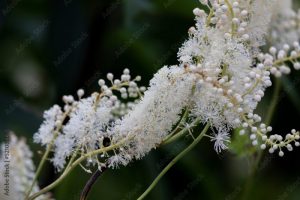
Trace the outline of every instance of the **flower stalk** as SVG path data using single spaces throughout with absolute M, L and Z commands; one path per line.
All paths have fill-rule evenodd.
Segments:
M 206 124 L 206 125 L 202 131 L 189 146 L 180 153 L 166 166 L 154 180 L 151 184 L 145 191 L 137 200 L 143 200 L 154 188 L 158 183 L 161 178 L 173 167 L 176 163 L 188 153 L 198 144 L 205 135 L 207 132 L 210 126 L 210 124 Z

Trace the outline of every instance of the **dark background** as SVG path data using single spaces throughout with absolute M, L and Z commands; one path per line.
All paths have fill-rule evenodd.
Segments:
M 34 152 L 36 166 L 41 155 L 36 152 L 42 148 L 32 143 L 32 137 L 42 121 L 42 112 L 54 104 L 62 104 L 61 96 L 65 94 L 75 94 L 78 88 L 83 88 L 89 93 L 97 89 L 97 79 L 105 77 L 106 72 L 113 72 L 116 76 L 121 74 L 124 67 L 130 68 L 133 75 L 142 75 L 145 86 L 156 71 L 164 65 L 177 64 L 176 57 L 177 51 L 181 44 L 187 37 L 187 29 L 193 25 L 192 9 L 200 4 L 195 0 L 119 0 L 113 1 L 39 0 L 7 0 L 0 2 L 0 119 L 1 142 L 8 130 L 14 130 L 17 135 L 26 137 Z M 172 199 L 177 200 L 190 199 L 225 200 L 242 199 L 246 183 L 251 181 L 249 173 L 253 155 L 229 152 L 218 155 L 213 151 L 213 144 L 206 139 L 167 173 L 146 199 Z M 160 150 L 153 151 L 142 160 L 131 163 L 128 167 L 107 171 L 91 192 L 90 199 L 119 199 L 124 200 L 135 199 L 141 194 L 168 162 L 187 145 L 190 140 L 184 140 Z M 276 155 L 271 156 L 266 153 L 258 167 L 249 199 L 277 199 L 300 200 L 300 150 L 297 149 L 280 158 Z M 293 72 L 292 76 L 282 78 L 282 89 L 272 124 L 275 132 L 285 134 L 293 128 L 300 129 L 300 98 L 299 94 L 300 72 Z M 58 187 L 53 191 L 55 199 L 79 199 L 80 192 L 90 175 L 78 168 Z M 40 182 L 42 186 L 49 184 L 58 175 L 53 173 L 53 168 L 49 165 L 43 172 Z M 257 112 L 264 116 L 270 104 L 271 88 Z

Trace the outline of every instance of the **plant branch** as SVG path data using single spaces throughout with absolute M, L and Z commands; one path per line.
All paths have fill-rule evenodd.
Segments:
M 171 143 L 183 136 L 189 129 L 188 127 L 187 127 L 183 129 L 171 137 L 165 140 L 164 139 L 160 145 L 166 145 Z M 190 127 L 193 127 L 199 124 L 200 122 L 200 118 L 196 118 L 190 125 Z
M 196 139 L 185 149 L 172 160 L 162 171 L 155 179 L 152 183 L 147 189 L 137 200 L 141 200 L 145 198 L 150 192 L 157 184 L 162 177 L 168 172 L 170 168 L 176 164 L 177 162 L 178 161 L 194 148 L 200 141 L 204 136 L 208 130 L 210 126 L 208 123 Z
M 27 199 L 29 196 L 35 184 L 36 183 L 39 176 L 46 161 L 51 151 L 56 139 L 58 136 L 63 125 L 63 123 L 66 118 L 70 112 L 70 110 L 67 110 L 64 114 L 60 124 L 56 129 L 53 134 L 53 136 L 50 142 L 47 146 L 47 148 L 42 158 L 42 159 L 39 164 L 33 180 L 31 185 L 26 193 L 25 199 Z
M 110 151 L 114 149 L 119 147 L 132 137 L 128 137 L 113 145 L 96 150 L 81 156 L 76 160 L 72 163 L 71 162 L 59 178 L 54 181 L 54 182 L 42 189 L 38 192 L 34 194 L 27 198 L 25 199 L 29 200 L 32 200 L 45 193 L 51 190 L 61 183 L 62 180 L 77 166 L 83 161 L 88 158 L 94 155 L 95 155 Z
M 163 143 L 168 140 L 176 134 L 178 133 L 175 132 L 179 129 L 180 125 L 181 125 L 185 122 L 187 118 L 189 113 L 189 109 L 187 107 L 182 117 L 175 128 L 174 129 L 174 130 L 163 139 Z M 179 132 L 180 132 L 179 130 L 178 134 Z
M 98 169 L 95 171 L 86 184 L 81 194 L 80 200 L 86 200 L 88 195 L 92 188 L 92 187 L 100 176 L 107 170 L 107 167 L 106 166 L 102 166 L 100 170 Z

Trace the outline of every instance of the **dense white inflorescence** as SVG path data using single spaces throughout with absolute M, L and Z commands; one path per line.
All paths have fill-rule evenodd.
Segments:
M 179 119 L 182 109 L 189 105 L 192 94 L 192 88 L 195 84 L 196 76 L 177 66 L 170 67 L 164 67 L 158 71 L 158 72 L 150 82 L 150 87 L 148 88 L 139 104 L 127 115 L 116 123 L 114 127 L 110 131 L 115 140 L 119 140 L 119 137 L 127 137 L 133 136 L 133 139 L 126 143 L 120 152 L 109 159 L 109 166 L 114 167 L 119 165 L 117 164 L 126 164 L 133 158 L 138 159 L 142 157 L 158 144 L 162 141 L 162 140 L 171 130 L 173 126 Z M 121 163 L 117 162 L 121 159 Z
M 105 164 L 112 168 L 127 164 L 133 159 L 139 159 L 162 142 L 179 120 L 183 109 L 188 109 L 188 120 L 200 119 L 201 123 L 210 123 L 212 130 L 211 141 L 215 141 L 214 148 L 218 153 L 225 149 L 230 141 L 230 133 L 232 129 L 241 128 L 240 135 L 248 133 L 251 141 L 254 146 L 260 145 L 261 150 L 268 148 L 270 153 L 278 151 L 280 156 L 284 155 L 283 150 L 292 151 L 293 146 L 299 146 L 299 132 L 293 130 L 284 137 L 277 134 L 270 135 L 272 128 L 262 122 L 262 118 L 255 113 L 255 109 L 264 96 L 266 88 L 272 86 L 271 75 L 278 77 L 292 72 L 288 64 L 293 64 L 294 69 L 300 70 L 300 63 L 296 60 L 300 58 L 299 31 L 299 15 L 291 9 L 291 1 L 273 0 L 219 0 L 199 1 L 208 8 L 209 13 L 196 7 L 193 11 L 196 18 L 196 26 L 189 29 L 189 37 L 178 52 L 179 66 L 164 67 L 155 74 L 148 89 L 137 86 L 138 77 L 132 80 L 128 69 L 124 70 L 120 80 L 114 78 L 112 73 L 107 74 L 107 78 L 111 86 L 107 86 L 104 80 L 98 80 L 101 91 L 83 99 L 84 90 L 78 90 L 78 101 L 71 96 L 64 96 L 65 105 L 63 109 L 55 106 L 44 114 L 45 121 L 34 137 L 35 141 L 44 145 L 54 144 L 54 156 L 52 160 L 58 170 L 63 169 L 68 158 L 77 153 L 82 155 L 107 146 L 112 146 L 122 141 L 125 141 L 111 152 L 100 155 L 92 156 L 87 160 L 87 166 L 96 164 L 100 165 Z M 121 103 L 121 99 L 131 100 L 141 98 L 128 104 Z M 261 51 L 267 46 L 271 46 L 268 52 Z
M 29 187 L 32 183 L 35 173 L 35 168 L 34 164 L 32 160 L 32 153 L 26 143 L 24 139 L 19 139 L 12 133 L 9 134 L 9 140 L 5 143 L 1 144 L 0 164 L 0 170 L 1 174 L 0 185 L 1 192 L 0 197 L 1 200 L 17 200 L 24 199 L 27 191 Z M 48 200 L 52 199 L 48 193 L 37 198 L 39 200 Z M 39 188 L 36 183 L 33 188 L 32 193 L 38 192 Z
M 46 111 L 45 111 L 43 116 L 44 120 L 38 131 L 40 133 L 34 135 L 34 141 L 43 145 L 46 145 L 50 143 L 53 137 L 53 133 L 55 129 L 57 122 L 59 122 L 60 118 L 62 117 L 62 113 L 61 109 L 58 105 L 54 105 L 53 107 Z
M 103 139 L 112 137 L 108 132 L 108 128 L 112 125 L 114 121 L 118 120 L 134 107 L 137 102 L 121 103 L 120 99 L 116 96 L 119 95 L 123 100 L 128 98 L 135 99 L 141 96 L 145 89 L 144 87 L 138 87 L 137 82 L 141 79 L 138 75 L 135 79 L 131 78 L 129 70 L 125 69 L 120 79 L 115 79 L 111 73 L 107 74 L 107 78 L 109 82 L 110 86 L 107 85 L 103 79 L 99 79 L 100 92 L 96 92 L 89 97 L 83 99 L 84 93 L 83 88 L 77 91 L 78 101 L 71 95 L 62 97 L 65 104 L 63 111 L 57 104 L 44 113 L 44 121 L 38 131 L 34 136 L 35 142 L 45 145 L 53 144 L 54 157 L 51 160 L 58 171 L 62 170 L 66 164 L 66 160 L 75 152 L 79 154 L 84 154 L 103 147 Z M 97 156 L 88 159 L 88 164 L 101 164 Z

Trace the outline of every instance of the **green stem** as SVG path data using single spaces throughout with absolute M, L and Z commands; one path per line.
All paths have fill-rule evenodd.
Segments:
M 51 149 L 49 148 L 48 147 L 42 158 L 41 162 L 40 162 L 35 175 L 31 185 L 26 194 L 26 198 L 28 198 L 33 188 L 35 183 L 36 183 L 38 176 L 39 176 L 44 165 L 46 160 L 47 160 L 49 154 Z
M 232 19 L 235 17 L 235 16 L 232 5 L 231 4 L 228 0 L 225 0 L 225 4 L 226 4 L 228 8 Z M 235 24 L 232 22 L 231 26 L 232 30 L 232 35 L 236 34 L 235 33 Z
M 182 117 L 175 128 L 174 129 L 174 130 L 163 139 L 163 142 L 168 140 L 172 137 L 173 137 L 175 133 L 176 133 L 180 126 L 181 125 L 185 122 L 187 118 L 189 113 L 189 109 L 187 107 Z
M 172 166 L 173 166 L 183 157 L 195 147 L 200 141 L 204 136 L 208 130 L 210 126 L 208 123 L 196 139 L 185 149 L 172 160 L 162 171 L 155 179 L 152 183 L 147 189 L 137 200 L 141 200 L 145 198 L 150 192 L 157 184 L 162 177 L 167 173 Z
M 42 158 L 42 159 L 39 164 L 33 180 L 31 185 L 26 193 L 25 199 L 27 199 L 29 197 L 34 186 L 37 181 L 38 178 L 47 159 L 51 151 L 53 146 L 54 146 L 55 141 L 59 134 L 61 129 L 62 129 L 63 123 L 68 115 L 70 114 L 71 110 L 72 109 L 65 111 L 65 113 L 63 114 L 61 122 L 54 131 L 52 140 L 50 142 L 47 146 L 47 148 Z
M 80 148 L 79 146 L 72 155 L 72 156 L 69 161 L 67 165 L 66 169 L 68 169 L 75 159 L 77 155 Z
M 69 162 L 68 166 L 59 178 L 54 181 L 54 182 L 42 189 L 38 192 L 34 194 L 27 198 L 25 199 L 30 200 L 32 200 L 45 193 L 48 192 L 54 188 L 61 183 L 62 180 L 77 166 L 83 161 L 87 158 L 92 156 L 95 155 L 110 151 L 120 146 L 124 143 L 129 139 L 132 137 L 128 137 L 130 138 L 125 138 L 125 139 L 115 144 L 108 147 L 105 147 L 91 152 L 81 156 L 75 161 L 73 163 Z M 70 158 L 72 159 L 76 158 L 74 157 Z
M 246 181 L 245 188 L 243 195 L 243 200 L 247 200 L 250 193 L 250 191 L 253 186 L 254 179 L 254 175 L 256 174 L 258 167 L 259 164 L 263 156 L 264 151 L 259 151 L 258 154 L 254 160 L 254 164 L 253 164 L 251 172 Z M 272 99 L 271 104 L 269 108 L 267 113 L 265 123 L 266 121 L 266 125 L 270 125 L 271 122 L 277 105 L 278 104 L 279 96 L 281 88 L 281 83 L 280 79 L 275 79 L 275 89 L 271 99 Z
M 43 156 L 41 161 L 40 162 L 36 172 L 33 180 L 32 183 L 29 188 L 27 192 L 26 193 L 25 199 L 26 198 L 28 198 L 35 184 L 36 183 L 39 176 L 46 161 L 52 148 L 54 144 L 54 142 L 58 135 L 58 131 L 57 133 L 56 131 L 51 141 L 47 147 L 47 148 Z
M 106 152 L 110 151 L 120 146 L 128 140 L 131 138 L 129 137 L 130 138 L 126 138 L 118 143 L 114 145 L 96 150 L 84 155 L 83 155 L 73 162 L 73 161 L 76 157 L 74 153 L 68 165 L 65 170 L 59 178 L 49 185 L 44 188 L 38 192 L 25 199 L 32 200 L 41 195 L 51 190 L 61 183 L 68 174 L 78 165 L 84 160 L 89 157 Z M 188 128 L 185 128 L 179 132 L 171 137 L 167 140 L 160 144 L 163 145 L 168 144 L 178 139 L 184 135 L 188 130 Z M 190 125 L 193 126 L 197 125 L 200 121 L 200 119 L 197 119 Z
M 211 22 L 211 18 L 213 17 L 214 13 L 213 9 L 210 9 L 210 11 L 206 21 L 206 26 L 209 26 Z
M 65 170 L 59 178 L 49 185 L 44 188 L 38 192 L 29 197 L 27 195 L 26 199 L 31 200 L 51 190 L 61 183 L 61 181 L 78 165 L 84 160 L 89 157 L 105 152 L 112 150 L 119 147 L 120 146 L 128 140 L 131 138 L 129 137 L 130 138 L 126 138 L 118 143 L 114 145 L 104 148 L 99 149 L 91 152 L 80 157 L 74 162 L 73 162 L 75 159 L 77 154 L 77 150 L 73 155 L 70 160 Z M 176 140 L 183 136 L 188 130 L 188 128 L 185 128 L 180 131 L 174 135 L 174 133 L 165 139 L 161 144 L 162 145 L 168 144 L 175 141 Z M 182 119 L 180 123 L 184 121 L 187 118 L 188 114 L 188 110 L 186 110 Z M 196 119 L 191 125 L 191 126 L 195 126 L 200 123 L 200 119 Z
M 162 140 L 164 141 L 159 145 L 166 145 L 171 143 L 183 136 L 185 135 L 185 134 L 189 129 L 190 128 L 185 128 L 183 129 L 171 137 L 166 140 Z M 198 118 L 189 125 L 192 127 L 193 127 L 199 124 L 200 122 L 200 118 Z

